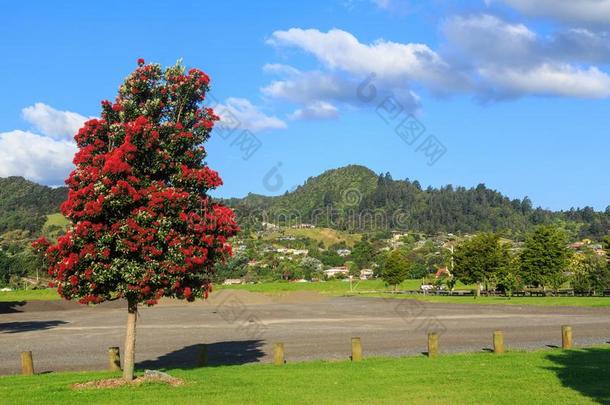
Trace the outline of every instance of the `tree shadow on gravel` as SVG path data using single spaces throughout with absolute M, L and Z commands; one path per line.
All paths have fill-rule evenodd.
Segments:
M 551 360 L 557 366 L 548 368 L 556 373 L 563 386 L 575 390 L 597 402 L 603 404 L 610 404 L 610 349 L 594 348 L 589 349 L 571 350 L 547 355 L 547 359 Z
M 63 324 L 66 324 L 67 322 L 59 320 L 51 320 L 47 321 L 28 321 L 16 322 L 0 323 L 0 333 L 5 333 L 10 334 L 27 332 L 34 331 L 47 330 Z
M 207 366 L 240 365 L 250 363 L 257 363 L 266 354 L 260 349 L 264 342 L 261 340 L 249 340 L 245 341 L 231 341 L 219 342 L 207 344 Z M 161 356 L 155 360 L 147 360 L 136 364 L 137 369 L 166 369 L 170 368 L 189 369 L 201 367 L 200 362 L 203 345 L 196 344 L 188 346 Z

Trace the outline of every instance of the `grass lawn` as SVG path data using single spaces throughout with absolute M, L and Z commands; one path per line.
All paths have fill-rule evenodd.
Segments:
M 428 302 L 465 304 L 472 304 L 487 305 L 491 304 L 498 305 L 524 305 L 547 306 L 567 306 L 590 307 L 606 307 L 610 308 L 610 297 L 515 297 L 511 298 L 501 297 L 480 297 L 476 299 L 472 297 L 438 296 L 390 295 L 391 294 L 361 294 L 364 296 L 380 296 L 401 299 L 415 299 Z
M 37 290 L 19 290 L 0 292 L 0 302 L 21 301 L 50 300 L 60 300 L 60 297 L 55 289 L 39 289 Z
M 328 282 L 300 283 L 281 282 L 225 286 L 217 285 L 215 289 L 234 289 L 269 294 L 280 294 L 297 291 L 312 291 L 334 296 L 355 295 L 367 297 L 380 297 L 396 299 L 416 299 L 429 302 L 469 304 L 479 304 L 561 306 L 610 307 L 610 297 L 514 297 L 510 299 L 503 297 L 481 297 L 476 300 L 472 297 L 405 295 L 384 294 L 376 293 L 366 293 L 366 291 L 381 291 L 386 289 L 382 280 L 367 280 L 361 281 L 357 280 L 353 282 L 353 291 L 350 291 L 350 285 L 349 281 L 333 280 Z M 19 290 L 8 292 L 0 292 L 0 302 L 15 301 L 50 300 L 59 300 L 60 298 L 54 289 L 44 290 Z M 405 290 L 418 290 L 422 280 L 406 280 L 399 288 Z M 456 289 L 470 289 L 471 287 L 458 283 Z
M 281 366 L 262 364 L 200 368 L 187 370 L 168 370 L 171 375 L 185 380 L 186 384 L 179 387 L 170 387 L 155 382 L 139 387 L 126 387 L 111 389 L 91 389 L 75 391 L 69 387 L 75 383 L 117 376 L 109 373 L 52 373 L 30 377 L 14 376 L 0 377 L 0 402 L 9 404 L 44 403 L 72 404 L 93 403 L 183 404 L 198 403 L 406 403 L 456 403 L 460 404 L 483 403 L 513 404 L 530 403 L 567 404 L 610 403 L 610 348 L 597 348 L 565 351 L 513 352 L 500 356 L 487 353 L 450 355 L 432 359 L 421 357 L 364 359 L 361 363 L 341 362 L 313 362 L 288 364 Z

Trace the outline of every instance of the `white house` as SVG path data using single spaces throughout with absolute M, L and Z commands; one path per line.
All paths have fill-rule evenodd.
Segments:
M 337 252 L 338 255 L 342 257 L 345 257 L 350 255 L 351 254 L 351 250 L 347 249 L 338 249 Z
M 338 275 L 346 275 L 346 277 L 349 273 L 348 267 L 342 266 L 341 267 L 337 267 L 331 268 L 328 269 L 323 271 L 325 275 L 329 278 L 335 277 Z
M 372 269 L 362 269 L 360 272 L 360 278 L 361 280 L 365 280 L 372 279 L 374 275 L 374 273 Z

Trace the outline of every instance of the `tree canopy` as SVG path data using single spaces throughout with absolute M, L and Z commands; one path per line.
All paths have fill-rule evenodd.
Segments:
M 565 232 L 556 227 L 552 226 L 540 225 L 528 234 L 527 238 L 520 256 L 520 271 L 525 283 L 529 285 L 540 286 L 552 285 L 556 290 L 562 283 L 563 277 L 563 273 L 568 265 L 569 253 L 567 246 L 567 238 Z
M 507 246 L 501 243 L 499 235 L 492 233 L 481 233 L 463 242 L 457 246 L 454 256 L 454 275 L 460 280 L 465 283 L 480 283 L 493 281 L 510 263 L 510 257 Z

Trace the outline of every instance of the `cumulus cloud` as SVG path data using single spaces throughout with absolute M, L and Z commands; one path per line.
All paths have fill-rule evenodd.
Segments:
M 262 94 L 271 98 L 285 100 L 302 106 L 290 118 L 300 117 L 310 119 L 323 118 L 321 119 L 333 118 L 339 115 L 337 104 L 350 108 L 364 108 L 371 106 L 370 101 L 362 98 L 358 90 L 371 75 L 354 75 L 325 71 L 301 71 L 293 67 L 285 65 L 274 64 L 265 66 L 264 71 L 279 77 L 261 89 Z M 393 96 L 407 112 L 416 112 L 420 107 L 420 100 L 416 93 L 409 89 L 406 82 L 386 80 L 375 75 L 370 84 L 374 86 L 378 101 L 386 97 Z M 330 104 L 334 107 L 335 111 L 331 113 Z M 326 106 L 323 112 L 320 106 Z
M 287 127 L 286 123 L 277 117 L 267 115 L 261 111 L 248 100 L 243 98 L 228 98 L 225 103 L 215 106 L 215 112 L 221 117 L 221 122 L 224 121 L 231 127 L 238 126 L 242 129 L 247 129 L 253 132 L 258 132 L 273 129 L 282 129 Z
M 405 83 L 409 81 L 416 81 L 439 91 L 455 90 L 464 86 L 463 78 L 455 74 L 451 74 L 450 66 L 435 52 L 425 44 L 409 43 L 404 44 L 380 39 L 370 44 L 361 43 L 355 36 L 348 32 L 338 29 L 332 29 L 327 32 L 322 32 L 316 29 L 308 29 L 293 28 L 283 31 L 275 31 L 267 42 L 272 45 L 279 47 L 295 47 L 311 54 L 329 69 L 335 71 L 340 71 L 364 77 L 373 72 L 377 74 L 381 80 L 397 83 Z
M 308 105 L 303 108 L 295 110 L 290 116 L 291 119 L 299 120 L 318 119 L 333 119 L 338 117 L 339 113 L 337 108 L 333 105 L 327 102 L 323 101 L 317 101 Z
M 610 0 L 485 0 L 488 4 L 494 2 L 502 2 L 523 13 L 528 15 L 553 18 L 570 23 L 582 24 L 605 25 L 610 24 Z
M 22 176 L 34 181 L 50 185 L 61 185 L 73 167 L 72 160 L 76 150 L 76 146 L 73 141 L 55 139 L 51 137 L 35 134 L 27 131 L 16 130 L 8 132 L 0 133 L 0 176 Z
M 34 127 L 33 131 L 14 130 L 7 132 L 0 132 L 0 176 L 22 176 L 34 181 L 49 185 L 61 185 L 73 167 L 72 159 L 77 149 L 72 138 L 87 118 L 75 112 L 57 110 L 41 102 L 22 109 L 22 118 Z
M 32 106 L 27 107 L 22 110 L 22 115 L 25 121 L 29 122 L 33 127 L 44 135 L 48 136 L 55 139 L 61 139 L 72 138 L 87 119 L 87 118 L 77 113 L 69 111 L 63 111 L 57 110 L 41 102 L 37 102 Z
M 520 64 L 534 62 L 530 59 L 535 56 L 535 51 L 537 35 L 522 24 L 509 24 L 494 16 L 493 15 L 458 16 L 447 19 L 442 26 L 442 32 L 449 42 L 448 52 L 456 53 L 473 63 L 493 63 L 504 64 L 516 61 Z
M 594 67 L 583 69 L 564 64 L 544 64 L 531 68 L 526 69 L 514 68 L 479 68 L 480 75 L 489 82 L 493 88 L 487 90 L 492 92 L 496 89 L 499 96 L 504 97 L 512 95 L 519 96 L 530 94 L 585 98 L 606 98 L 610 96 L 610 77 L 605 73 Z
M 279 77 L 261 89 L 265 96 L 286 100 L 301 105 L 292 118 L 299 116 L 326 118 L 332 113 L 328 108 L 322 113 L 318 107 L 324 103 L 331 104 L 337 109 L 338 105 L 359 108 L 364 106 L 363 100 L 358 95 L 357 89 L 368 76 L 375 75 L 375 89 L 380 97 L 394 96 L 406 111 L 412 113 L 420 109 L 420 100 L 414 88 L 424 87 L 436 94 L 449 94 L 455 92 L 465 91 L 471 87 L 468 77 L 453 69 L 440 55 L 424 44 L 412 43 L 399 43 L 380 39 L 370 43 L 363 43 L 350 33 L 339 29 L 332 29 L 326 32 L 315 29 L 292 28 L 287 30 L 275 31 L 266 42 L 278 48 L 295 48 L 311 55 L 320 63 L 322 68 L 317 70 L 302 71 L 291 66 L 276 64 L 267 64 L 264 71 Z M 332 117 L 339 112 L 333 110 Z
M 571 30 L 544 37 L 539 36 L 523 24 L 506 22 L 494 16 L 488 15 L 475 15 L 466 17 L 454 17 L 447 20 L 443 26 L 443 32 L 447 40 L 447 50 L 451 55 L 448 59 L 456 66 L 464 66 L 477 84 L 476 95 L 483 98 L 506 98 L 533 95 L 590 98 L 604 98 L 610 96 L 610 77 L 595 66 L 586 66 L 592 62 L 601 61 L 610 56 L 609 48 L 599 35 L 587 30 Z

